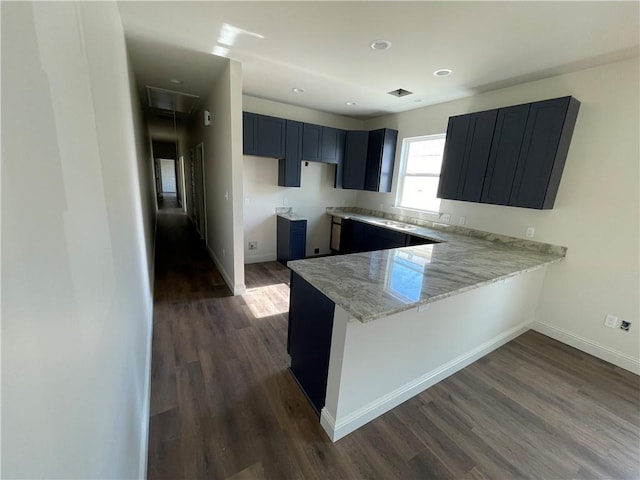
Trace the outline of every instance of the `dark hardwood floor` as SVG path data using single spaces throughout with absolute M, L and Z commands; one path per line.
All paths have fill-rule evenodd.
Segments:
M 627 479 L 640 478 L 640 378 L 634 375 L 532 331 L 525 334 L 333 444 L 324 433 L 314 413 L 288 371 L 286 348 L 288 296 L 288 271 L 276 262 L 246 265 L 247 294 L 233 298 L 186 217 L 174 208 L 159 213 L 157 238 L 151 410 L 148 467 L 148 478 L 311 479 L 429 479 L 433 478 L 476 479 L 530 478 L 535 479 Z

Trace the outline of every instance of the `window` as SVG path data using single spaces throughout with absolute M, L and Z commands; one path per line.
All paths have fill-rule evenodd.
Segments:
M 445 139 L 445 134 L 407 138 L 403 139 L 401 166 L 396 204 L 397 207 L 411 209 L 434 212 L 439 212 L 440 200 L 437 196 Z

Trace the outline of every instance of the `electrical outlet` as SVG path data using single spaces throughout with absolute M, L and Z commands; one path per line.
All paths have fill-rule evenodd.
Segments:
M 249 241 L 248 244 L 248 249 L 251 250 L 257 250 L 257 241 Z
M 422 312 L 428 309 L 430 305 L 427 303 L 428 304 L 424 304 L 418 305 L 417 310 L 418 312 Z
M 446 222 L 449 222 L 451 217 L 452 216 L 448 213 L 444 213 L 440 215 L 440 219 Z
M 464 216 L 460 216 L 459 219 L 459 225 L 465 225 L 466 221 L 466 217 Z
M 618 325 L 617 324 L 618 318 L 612 315 L 608 314 L 605 316 L 604 325 L 605 327 L 614 328 Z
M 628 332 L 630 328 L 631 323 L 627 321 L 622 320 L 621 322 L 620 329 L 621 329 Z
M 526 237 L 529 238 L 534 238 L 535 232 L 535 228 L 533 227 L 527 227 L 525 234 Z
M 320 249 L 319 248 L 315 248 L 314 250 L 314 254 L 319 254 Z

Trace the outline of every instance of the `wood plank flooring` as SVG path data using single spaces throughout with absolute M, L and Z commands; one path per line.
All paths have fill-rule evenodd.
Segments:
M 276 262 L 246 266 L 247 295 L 232 297 L 185 216 L 175 209 L 161 211 L 158 220 L 153 347 L 152 391 L 148 467 L 148 478 L 294 479 L 432 479 L 497 479 L 520 478 L 543 479 L 585 478 L 629 479 L 640 478 L 640 377 L 530 331 L 334 444 L 326 436 L 312 410 L 287 369 L 289 361 L 286 351 L 288 295 L 288 271 Z

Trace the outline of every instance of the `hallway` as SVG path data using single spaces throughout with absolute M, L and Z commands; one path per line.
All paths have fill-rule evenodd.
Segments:
M 324 433 L 314 413 L 289 372 L 286 348 L 288 299 L 288 270 L 276 262 L 246 265 L 246 295 L 233 297 L 186 216 L 168 200 L 158 215 L 151 404 L 148 462 L 148 478 L 188 479 L 377 478 L 382 479 L 469 478 L 635 478 L 638 473 L 638 377 L 542 335 L 530 331 L 333 444 Z

